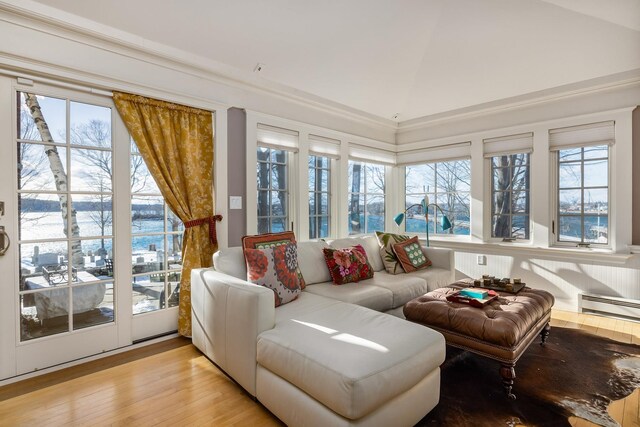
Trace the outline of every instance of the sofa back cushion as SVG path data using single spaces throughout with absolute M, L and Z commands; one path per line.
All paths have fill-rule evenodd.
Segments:
M 337 249 L 347 248 L 359 244 L 364 248 L 367 255 L 367 258 L 374 272 L 382 271 L 384 267 L 380 253 L 380 249 L 376 237 L 369 235 L 345 238 L 343 238 L 334 240 L 329 242 L 330 246 Z
M 307 241 L 298 243 L 298 264 L 307 285 L 318 283 L 328 282 L 332 280 L 323 255 L 323 249 L 330 247 L 326 242 L 319 240 L 321 241 Z
M 233 247 L 231 248 L 222 249 L 213 254 L 213 259 L 214 269 L 217 271 L 237 278 L 243 280 L 247 280 L 247 271 L 242 247 Z

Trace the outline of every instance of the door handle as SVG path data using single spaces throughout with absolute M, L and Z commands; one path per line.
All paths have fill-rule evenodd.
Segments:
M 10 244 L 10 239 L 8 235 L 5 230 L 5 226 L 0 226 L 0 256 L 1 256 L 5 255 L 9 248 Z

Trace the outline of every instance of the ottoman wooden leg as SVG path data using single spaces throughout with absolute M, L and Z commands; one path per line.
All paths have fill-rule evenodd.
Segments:
M 515 363 L 510 364 L 502 364 L 500 368 L 500 374 L 502 378 L 503 385 L 508 398 L 512 400 L 516 400 L 516 396 L 512 393 L 512 389 L 514 382 L 515 377 L 516 379 L 515 368 Z
M 550 332 L 550 330 L 551 328 L 549 323 L 547 323 L 540 333 L 541 337 L 541 341 L 540 345 L 544 346 L 545 343 Z

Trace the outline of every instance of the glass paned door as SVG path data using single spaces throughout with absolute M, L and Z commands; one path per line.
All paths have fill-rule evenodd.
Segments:
M 18 123 L 16 147 L 18 152 L 17 179 L 19 250 L 20 342 L 72 331 L 114 321 L 114 308 L 112 182 L 113 173 L 110 108 L 27 92 L 17 92 Z
M 127 235 L 117 235 L 118 223 L 127 230 L 128 216 L 117 212 L 116 194 L 124 188 L 125 206 L 128 198 L 128 176 L 119 177 L 115 157 L 129 154 L 126 145 L 118 152 L 115 135 L 126 135 L 126 129 L 117 116 L 111 98 L 35 84 L 30 87 L 16 86 L 14 80 L 0 77 L 0 96 L 13 102 L 0 104 L 0 128 L 6 129 L 4 139 L 0 140 L 0 198 L 5 208 L 0 223 L 7 231 L 11 244 L 4 256 L 0 257 L 0 296 L 2 313 L 0 317 L 0 379 L 33 371 L 117 348 L 131 343 L 131 320 L 123 303 L 127 294 L 120 289 L 126 278 L 128 253 L 119 246 L 127 242 Z

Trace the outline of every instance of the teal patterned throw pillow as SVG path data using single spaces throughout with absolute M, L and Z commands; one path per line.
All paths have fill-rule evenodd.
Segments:
M 417 237 L 417 236 L 404 242 L 398 243 L 393 245 L 393 250 L 400 264 L 406 273 L 429 267 L 433 264 L 424 253 Z

